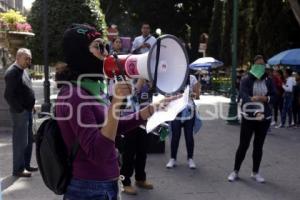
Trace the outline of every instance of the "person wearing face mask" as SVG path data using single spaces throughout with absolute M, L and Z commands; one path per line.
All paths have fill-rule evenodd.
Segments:
M 265 63 L 262 55 L 257 55 L 254 59 L 254 63 L 251 68 L 250 72 L 241 79 L 240 94 L 242 101 L 242 116 L 240 134 L 240 141 L 235 158 L 234 170 L 228 177 L 228 181 L 233 182 L 239 178 L 239 172 L 252 138 L 254 133 L 253 152 L 252 156 L 253 160 L 253 166 L 251 176 L 254 180 L 260 183 L 264 183 L 265 179 L 259 174 L 259 170 L 263 152 L 263 147 L 267 132 L 270 126 L 272 115 L 271 105 L 275 101 L 276 90 L 272 80 L 265 71 Z
M 26 70 L 31 64 L 31 53 L 29 49 L 22 48 L 17 51 L 16 57 L 16 61 L 6 70 L 5 75 L 5 80 L 6 86 L 4 95 L 6 100 L 10 107 L 9 111 L 12 117 L 13 129 L 13 176 L 22 177 L 31 177 L 31 172 L 39 170 L 38 169 L 30 166 L 32 150 L 33 135 L 32 130 L 32 111 L 34 107 L 35 101 L 34 90 L 33 92 L 31 80 Z
M 62 136 L 70 154 L 72 148 L 75 143 L 79 143 L 79 148 L 72 165 L 72 178 L 64 195 L 64 199 L 68 200 L 91 199 L 97 199 L 114 200 L 119 199 L 119 189 L 118 180 L 120 175 L 119 170 L 117 155 L 115 148 L 115 139 L 117 134 L 121 133 L 125 134 L 136 127 L 145 123 L 148 117 L 153 114 L 158 104 L 151 104 L 142 109 L 138 112 L 125 116 L 120 117 L 120 109 L 124 98 L 131 94 L 131 85 L 126 82 L 117 83 L 114 87 L 114 91 L 111 102 L 104 92 L 105 88 L 101 75 L 103 75 L 103 59 L 108 54 L 105 48 L 103 48 L 103 41 L 99 32 L 94 28 L 88 25 L 82 24 L 74 24 L 65 31 L 63 38 L 63 50 L 66 64 L 65 69 L 61 70 L 56 80 L 62 81 L 55 108 L 55 113 Z M 165 105 L 170 101 L 176 98 L 171 97 L 159 103 Z

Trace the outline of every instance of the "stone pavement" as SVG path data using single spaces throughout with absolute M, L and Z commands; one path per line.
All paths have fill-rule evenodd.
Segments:
M 272 129 L 272 132 L 267 137 L 264 149 L 264 155 L 261 167 L 261 173 L 267 180 L 267 184 L 260 184 L 255 182 L 249 178 L 252 166 L 252 161 L 251 157 L 252 147 L 249 150 L 240 172 L 241 180 L 237 182 L 231 183 L 227 182 L 227 176 L 231 171 L 233 167 L 234 155 L 238 144 L 239 136 L 239 126 L 233 126 L 227 125 L 225 121 L 221 119 L 209 121 L 205 121 L 201 131 L 195 137 L 195 154 L 194 158 L 197 165 L 197 170 L 192 170 L 187 167 L 185 145 L 183 137 L 182 137 L 178 154 L 178 166 L 173 169 L 166 169 L 165 165 L 169 158 L 170 151 L 169 146 L 169 139 L 166 143 L 166 154 L 151 154 L 148 156 L 147 169 L 148 180 L 154 184 L 155 189 L 150 191 L 138 189 L 139 194 L 136 196 L 121 195 L 123 200 L 179 200 L 183 199 L 188 200 L 300 200 L 300 194 L 300 129 Z M 21 178 L 2 192 L 3 200 L 56 200 L 63 198 L 55 195 L 44 186 L 39 173 L 35 173 L 33 177 L 28 179 Z M 1 158 L 0 163 L 1 176 L 10 174 L 11 162 L 11 149 L 9 135 L 0 133 L 0 154 Z M 208 108 L 205 106 L 201 106 L 201 109 Z

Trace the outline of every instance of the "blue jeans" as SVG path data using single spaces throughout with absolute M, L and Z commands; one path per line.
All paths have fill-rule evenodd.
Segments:
M 103 181 L 85 180 L 81 180 L 73 178 L 70 183 L 65 194 L 63 199 L 66 200 L 117 200 L 118 194 L 118 181 Z
M 185 115 L 186 120 L 176 119 L 171 122 L 171 128 L 172 132 L 171 141 L 171 158 L 175 159 L 176 161 L 177 157 L 177 153 L 179 145 L 181 134 L 181 128 L 183 125 L 184 131 L 185 140 L 187 152 L 187 159 L 191 159 L 193 158 L 194 150 L 194 140 L 193 135 L 194 117 L 196 116 L 192 115 L 187 115 L 186 117 Z M 182 112 L 178 114 L 177 117 L 182 117 L 183 113 L 184 112 Z
M 28 143 L 26 147 L 25 154 L 25 168 L 29 168 L 30 166 L 31 159 L 32 155 L 33 137 L 33 117 L 32 112 L 28 112 Z
M 289 125 L 291 125 L 292 121 L 292 103 L 293 97 L 292 93 L 288 92 L 286 92 L 285 94 L 284 92 L 283 106 L 282 110 L 282 114 L 281 119 L 282 125 L 285 125 L 286 119 L 287 114 L 288 114 L 289 120 Z
M 32 116 L 31 112 L 27 111 L 22 111 L 24 112 L 18 113 L 10 112 L 12 118 L 13 128 L 13 146 L 12 144 L 13 150 L 13 175 L 17 173 L 22 172 L 27 167 L 29 167 L 31 158 L 32 148 L 32 121 L 30 126 L 30 115 L 32 120 Z

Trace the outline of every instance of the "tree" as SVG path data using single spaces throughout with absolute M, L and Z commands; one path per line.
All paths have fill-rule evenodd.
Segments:
M 106 30 L 106 25 L 105 21 L 104 16 L 100 8 L 99 0 L 51 0 L 52 1 L 47 1 L 48 5 L 48 24 L 49 46 L 49 59 L 50 63 L 54 63 L 63 59 L 61 41 L 62 43 L 63 34 L 67 27 L 68 27 L 73 23 L 87 23 L 94 26 L 105 34 Z M 32 26 L 33 32 L 35 33 L 35 37 L 31 39 L 29 43 L 33 54 L 34 61 L 37 65 L 43 63 L 43 51 L 42 47 L 43 41 L 43 12 L 42 14 L 43 6 L 43 0 L 37 0 L 33 3 L 31 11 L 28 17 L 28 21 Z
M 251 1 L 247 0 L 242 0 L 241 2 L 240 0 L 239 17 L 238 36 L 238 63 L 244 64 L 248 62 L 251 58 L 250 53 L 250 46 L 251 40 L 250 42 L 251 26 L 251 19 L 252 15 L 251 10 Z
M 209 32 L 209 28 L 211 23 L 213 6 L 214 6 L 214 1 L 199 0 L 197 1 L 189 0 L 191 1 L 184 1 L 183 6 L 184 19 L 187 25 L 188 24 L 191 28 L 191 34 L 190 38 L 191 48 L 191 62 L 199 57 L 199 51 L 198 53 L 200 39 L 200 35 L 203 33 L 207 33 Z
M 120 34 L 120 36 L 131 36 L 136 34 L 139 28 L 137 27 L 130 16 L 130 14 L 127 10 L 126 2 L 123 1 L 125 0 L 101 0 L 101 7 L 103 11 L 105 14 L 105 19 L 107 24 L 110 25 L 114 24 L 118 26 L 118 30 Z
M 257 24 L 256 29 L 258 36 L 258 51 L 265 55 L 266 59 L 271 56 L 280 51 L 291 48 L 296 44 L 300 45 L 299 44 L 299 27 L 296 22 L 294 17 L 288 4 L 280 1 L 265 0 L 263 6 L 263 11 L 261 16 Z M 298 33 L 298 37 L 294 37 L 294 33 Z
M 213 15 L 212 19 L 209 33 L 208 50 L 208 55 L 214 57 L 220 60 L 222 41 L 222 19 L 223 3 L 219 0 L 215 0 L 214 3 Z
M 224 63 L 224 66 L 230 66 L 231 64 L 231 43 L 232 27 L 233 3 L 232 1 L 227 1 L 225 2 L 224 20 L 224 25 L 222 42 L 221 53 L 221 59 Z
M 213 1 L 199 0 L 195 1 L 191 0 L 184 1 L 180 0 L 142 0 L 144 1 L 136 0 L 116 0 L 117 3 L 112 4 L 112 0 L 102 0 L 103 4 L 102 8 L 106 11 L 108 23 L 116 22 L 122 35 L 125 29 L 119 27 L 130 27 L 132 31 L 130 36 L 135 36 L 140 34 L 140 28 L 141 22 L 146 21 L 150 23 L 153 31 L 154 30 L 159 27 L 163 33 L 172 34 L 180 38 L 187 43 L 191 43 L 192 49 L 192 59 L 199 57 L 199 52 L 198 52 L 200 36 L 203 33 L 207 33 L 209 29 L 211 18 L 213 5 Z
M 298 0 L 299 1 L 295 0 L 288 0 L 290 4 L 290 6 L 297 21 L 300 27 L 300 1 Z

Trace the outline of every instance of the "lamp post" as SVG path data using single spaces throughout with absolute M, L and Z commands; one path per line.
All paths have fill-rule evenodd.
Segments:
M 41 111 L 44 112 L 50 112 L 51 107 L 50 98 L 50 88 L 49 75 L 48 56 L 48 5 L 47 0 L 43 0 L 43 10 L 42 8 L 43 16 L 43 46 L 44 64 L 44 84 L 43 82 L 44 90 L 44 103 L 42 104 Z
M 237 47 L 238 27 L 238 0 L 233 0 L 233 18 L 232 37 L 232 60 L 231 79 L 232 79 L 231 86 L 231 100 L 229 105 L 229 109 L 228 118 L 227 120 L 228 124 L 238 124 L 237 110 L 236 93 L 235 85 L 236 83 L 236 79 L 237 59 Z

